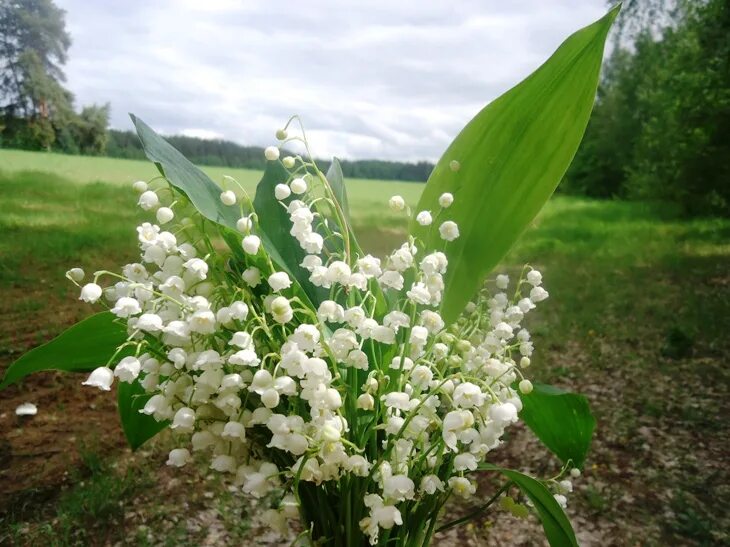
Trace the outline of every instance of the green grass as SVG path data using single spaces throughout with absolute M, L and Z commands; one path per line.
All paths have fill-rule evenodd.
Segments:
M 102 157 L 76 156 L 55 153 L 0 149 L 0 171 L 15 173 L 26 171 L 34 171 L 50 173 L 77 183 L 84 184 L 102 181 L 115 184 L 128 185 L 137 180 L 148 180 L 159 174 L 151 162 L 143 160 L 131 160 Z M 402 194 L 409 203 L 415 204 L 421 192 L 423 184 L 415 183 L 362 179 L 348 179 L 347 184 L 351 200 L 357 203 L 377 204 L 387 208 L 387 198 L 394 194 Z M 216 183 L 221 184 L 224 175 L 231 176 L 241 183 L 248 192 L 253 193 L 261 175 L 260 171 L 248 169 L 203 166 L 202 168 Z
M 728 482 L 722 439 L 729 434 L 727 422 L 729 376 L 726 361 L 730 346 L 730 221 L 721 219 L 681 219 L 665 208 L 641 203 L 603 202 L 559 196 L 551 200 L 499 268 L 514 272 L 526 261 L 541 269 L 551 297 L 529 321 L 536 343 L 534 378 L 587 392 L 599 423 L 597 441 L 584 479 L 586 487 L 574 495 L 578 510 L 597 522 L 623 522 L 619 544 L 707 544 L 727 539 L 728 523 L 720 508 L 730 503 L 724 484 Z M 13 357 L 90 312 L 63 277 L 67 268 L 79 265 L 89 272 L 102 268 L 114 269 L 135 257 L 134 226 L 144 215 L 135 208 L 135 195 L 125 182 L 153 174 L 143 162 L 0 151 L 0 277 L 0 361 L 9 362 Z M 422 186 L 402 183 L 348 181 L 355 230 L 363 247 L 381 255 L 403 240 L 405 221 L 385 214 L 388 196 L 401 192 L 413 205 Z M 55 168 L 75 180 L 23 169 Z M 79 485 L 81 498 L 97 495 Z M 106 176 L 115 184 L 93 182 Z M 70 493 L 63 503 L 77 504 Z M 654 433 L 651 441 L 645 440 L 646 430 Z

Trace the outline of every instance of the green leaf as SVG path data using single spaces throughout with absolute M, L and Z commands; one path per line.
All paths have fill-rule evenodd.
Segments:
M 326 174 L 326 178 L 328 181 L 335 197 L 339 204 L 348 223 L 350 222 L 349 203 L 346 188 L 344 181 L 344 177 L 339 160 L 335 156 Z
M 102 312 L 91 316 L 74 325 L 49 342 L 30 351 L 11 364 L 6 372 L 0 387 L 2 389 L 32 373 L 45 370 L 56 370 L 80 372 L 90 371 L 98 367 L 106 365 L 117 349 L 127 338 L 126 328 L 121 324 L 114 322 L 115 316 L 109 312 Z M 120 358 L 127 354 L 119 353 Z
M 549 385 L 535 384 L 531 393 L 521 395 L 523 406 L 520 416 L 527 425 L 548 448 L 566 464 L 571 459 L 573 467 L 582 467 L 589 449 L 596 424 L 595 419 L 591 413 L 587 399 L 581 395 L 565 391 Z
M 356 255 L 362 256 L 365 254 L 359 245 L 352 226 L 349 208 L 349 202 L 344 177 L 339 160 L 334 157 L 325 177 L 341 210 L 347 225 L 346 228 L 349 234 L 350 251 L 353 256 Z M 342 252 L 343 246 L 338 244 L 337 252 Z M 339 240 L 330 240 L 330 243 L 339 242 Z M 329 219 L 334 220 L 331 215 L 327 215 Z M 331 211 L 332 215 L 336 214 L 335 211 Z M 376 297 L 380 295 L 376 294 Z
M 489 271 L 496 266 L 551 195 L 570 164 L 584 133 L 594 101 L 606 36 L 618 12 L 618 5 L 600 20 L 570 36 L 544 64 L 522 82 L 489 104 L 468 123 L 448 148 L 433 170 L 411 221 L 411 233 L 425 242 L 427 251 L 445 248 L 437 227 L 445 220 L 453 220 L 458 224 L 461 236 L 445 247 L 449 261 L 442 304 L 442 315 L 449 324 L 459 316 L 465 305 L 482 284 Z M 423 228 L 415 222 L 415 214 L 422 210 L 430 210 L 435 218 L 433 226 Z M 438 198 L 444 192 L 451 192 L 455 198 L 453 205 L 439 214 Z M 451 161 L 459 161 L 460 167 L 455 171 L 450 168 Z
M 162 175 L 178 190 L 184 193 L 203 216 L 227 229 L 235 231 L 235 234 L 222 229 L 221 235 L 239 260 L 243 259 L 240 248 L 240 238 L 233 237 L 238 234 L 236 226 L 240 213 L 238 206 L 226 206 L 220 200 L 221 188 L 213 182 L 210 178 L 140 119 L 130 114 L 147 157 L 155 164 Z M 287 179 L 288 174 L 279 162 L 269 161 L 262 179 L 257 188 L 254 205 L 259 221 L 260 231 L 256 233 L 261 239 L 263 247 L 273 262 L 302 284 L 307 295 L 311 298 L 320 291 L 309 282 L 306 273 L 294 259 L 301 250 L 289 233 L 290 222 L 283 209 L 274 197 L 273 189 L 276 184 Z M 286 233 L 287 239 L 282 238 L 282 232 Z
M 486 469 L 500 472 L 518 486 L 522 491 L 532 502 L 541 520 L 546 538 L 552 547 L 579 547 L 570 522 L 564 512 L 551 493 L 540 481 L 517 471 L 487 465 L 482 467 Z
M 163 138 L 154 131 L 143 121 L 132 114 L 130 115 L 145 153 L 149 160 L 154 162 L 161 174 L 178 190 L 184 193 L 203 216 L 214 222 L 235 230 L 237 221 L 240 217 L 238 206 L 226 206 L 220 201 L 221 188 L 216 184 L 201 170 L 193 164 Z
M 145 405 L 151 396 L 144 391 L 138 379 L 131 383 L 119 382 L 117 387 L 118 401 L 118 411 L 123 431 L 130 447 L 134 450 L 168 426 L 169 422 L 165 421 L 161 422 L 156 421 L 153 417 L 139 412 Z
M 254 200 L 254 208 L 258 217 L 259 227 L 263 233 L 262 238 L 265 248 L 273 260 L 283 268 L 297 281 L 311 301 L 318 304 L 327 298 L 328 292 L 324 289 L 313 285 L 309 280 L 309 272 L 300 266 L 303 259 L 306 254 L 290 232 L 292 225 L 287 211 L 280 201 L 275 198 L 274 190 L 276 185 L 287 180 L 289 175 L 281 163 L 269 161 L 260 182 L 258 183 Z

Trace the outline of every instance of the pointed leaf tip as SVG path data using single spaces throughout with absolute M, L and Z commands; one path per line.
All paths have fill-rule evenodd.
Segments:
M 439 221 L 452 220 L 459 225 L 460 237 L 447 245 L 445 251 L 449 259 L 441 310 L 444 319 L 449 323 L 454 321 L 481 285 L 489 271 L 497 265 L 551 195 L 571 162 L 584 133 L 595 97 L 606 35 L 618 11 L 617 5 L 601 19 L 570 36 L 544 64 L 519 84 L 490 103 L 467 124 L 448 148 L 433 170 L 414 214 L 421 210 L 440 211 L 438 197 L 445 192 L 453 193 L 455 199 L 451 207 L 441 213 Z M 423 228 L 412 218 L 411 233 L 424 242 L 427 251 L 442 250 L 443 244 L 438 229 Z M 449 167 L 454 161 L 460 162 L 458 170 Z

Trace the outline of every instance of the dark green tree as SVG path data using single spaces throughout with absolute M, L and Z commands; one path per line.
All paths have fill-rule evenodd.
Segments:
M 0 135 L 2 146 L 36 149 L 55 148 L 65 152 L 95 154 L 104 153 L 110 105 L 84 107 L 79 115 L 73 111 L 73 95 L 62 85 L 65 79 L 63 69 L 71 41 L 65 27 L 65 13 L 50 0 L 0 0 L 0 116 L 3 120 Z
M 593 115 L 581 147 L 566 177 L 564 191 L 599 197 L 622 197 L 673 202 L 688 214 L 713 214 L 730 215 L 730 54 L 730 2 L 726 0 L 678 1 L 661 13 L 670 18 L 659 30 L 654 23 L 640 22 L 644 30 L 635 31 L 614 42 L 614 49 L 603 74 Z M 648 0 L 636 3 L 636 17 L 643 17 L 647 9 L 657 9 L 662 2 Z
M 61 67 L 65 63 L 71 40 L 65 29 L 65 12 L 54 5 L 51 0 L 0 0 L 0 105 L 6 114 L 26 118 L 50 118 L 54 113 L 70 109 L 70 95 L 63 87 L 64 75 Z

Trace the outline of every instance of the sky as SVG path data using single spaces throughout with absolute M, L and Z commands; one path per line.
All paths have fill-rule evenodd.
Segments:
M 482 107 L 527 76 L 547 58 L 569 34 L 599 18 L 606 10 L 605 0 L 451 0 L 447 1 L 349 0 L 125 0 L 55 0 L 67 13 L 67 28 L 73 39 L 65 69 L 68 87 L 75 95 L 77 105 L 110 102 L 112 128 L 132 129 L 127 113 L 132 112 L 161 133 L 228 139 L 246 145 L 264 146 L 275 143 L 274 133 L 293 114 L 301 115 L 314 156 L 352 159 L 437 160 L 456 134 Z

